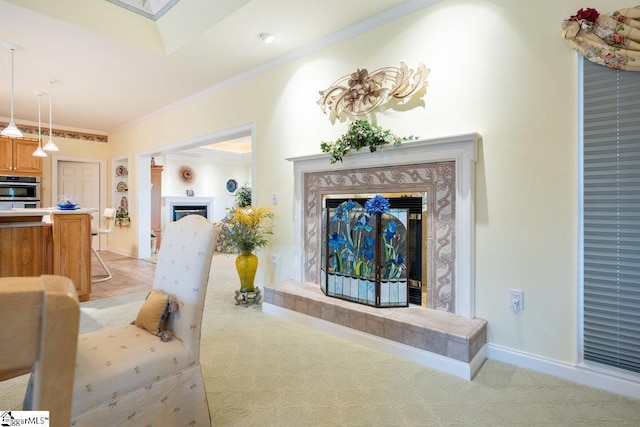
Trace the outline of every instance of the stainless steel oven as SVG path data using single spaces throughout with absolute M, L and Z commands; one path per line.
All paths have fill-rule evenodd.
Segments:
M 40 201 L 40 177 L 34 176 L 18 176 L 0 175 L 0 209 L 10 209 L 13 207 L 39 207 Z

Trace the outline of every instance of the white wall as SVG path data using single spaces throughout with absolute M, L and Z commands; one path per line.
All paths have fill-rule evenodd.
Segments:
M 255 123 L 256 189 L 258 205 L 270 205 L 273 192 L 279 195 L 272 246 L 261 252 L 258 284 L 292 278 L 293 240 L 293 175 L 289 157 L 318 153 L 321 140 L 333 140 L 346 130 L 346 123 L 332 125 L 316 104 L 319 90 L 326 88 L 339 77 L 361 68 L 374 69 L 406 62 L 411 68 L 422 61 L 431 71 L 423 107 L 378 118 L 379 123 L 398 134 L 429 138 L 475 132 L 484 136 L 476 174 L 476 316 L 489 320 L 488 339 L 491 344 L 550 359 L 574 364 L 577 360 L 578 251 L 577 140 L 577 55 L 561 40 L 561 21 L 586 6 L 608 11 L 630 6 L 626 0 L 594 0 L 587 6 L 583 1 L 444 0 L 414 14 L 290 64 L 220 90 L 109 136 L 114 155 L 146 150 L 251 122 Z M 515 316 L 508 305 L 508 288 L 523 289 L 526 310 Z M 281 261 L 275 269 L 266 260 L 275 252 Z

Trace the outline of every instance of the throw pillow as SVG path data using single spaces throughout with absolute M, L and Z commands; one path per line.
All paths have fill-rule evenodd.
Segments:
M 237 253 L 237 251 L 232 248 L 227 238 L 227 232 L 225 227 L 225 223 L 229 220 L 225 217 L 220 221 L 213 224 L 218 229 L 217 234 L 215 247 L 215 251 L 225 253 Z
M 163 341 L 167 341 L 171 339 L 171 333 L 165 330 L 169 314 L 176 311 L 178 306 L 173 297 L 161 291 L 153 289 L 148 295 L 135 320 L 133 323 L 137 326 L 146 330 L 155 335 L 160 336 Z

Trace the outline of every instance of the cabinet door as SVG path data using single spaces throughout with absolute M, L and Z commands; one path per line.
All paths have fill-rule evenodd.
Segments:
M 37 149 L 39 145 L 37 141 L 19 140 L 14 140 L 14 148 L 13 152 L 14 156 L 14 172 L 29 174 L 34 174 L 38 175 L 42 173 L 42 159 L 39 157 L 35 157 L 31 154 Z
M 0 137 L 0 172 L 7 173 L 13 173 L 13 142 L 11 139 Z
M 86 301 L 90 299 L 91 285 L 91 216 L 87 214 L 54 214 L 53 219 L 53 274 L 68 277 L 73 281 L 80 301 Z
M 26 227 L 18 227 L 0 228 L 0 277 L 12 277 L 39 276 L 43 274 L 51 274 L 52 270 L 47 259 L 49 255 L 48 251 L 47 232 L 50 232 L 50 226 L 28 226 Z

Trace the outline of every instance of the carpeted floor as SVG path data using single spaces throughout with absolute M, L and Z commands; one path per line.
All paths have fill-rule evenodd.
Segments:
M 213 426 L 541 426 L 637 426 L 640 422 L 640 401 L 618 396 L 491 360 L 487 361 L 475 378 L 470 382 L 417 365 L 262 313 L 260 306 L 236 306 L 233 295 L 238 283 L 233 263 L 235 255 L 215 254 L 204 315 L 201 357 Z M 146 292 L 135 293 L 82 303 L 81 332 L 111 325 L 127 323 L 134 318 Z M 0 383 L 0 410 L 20 408 L 26 376 Z

